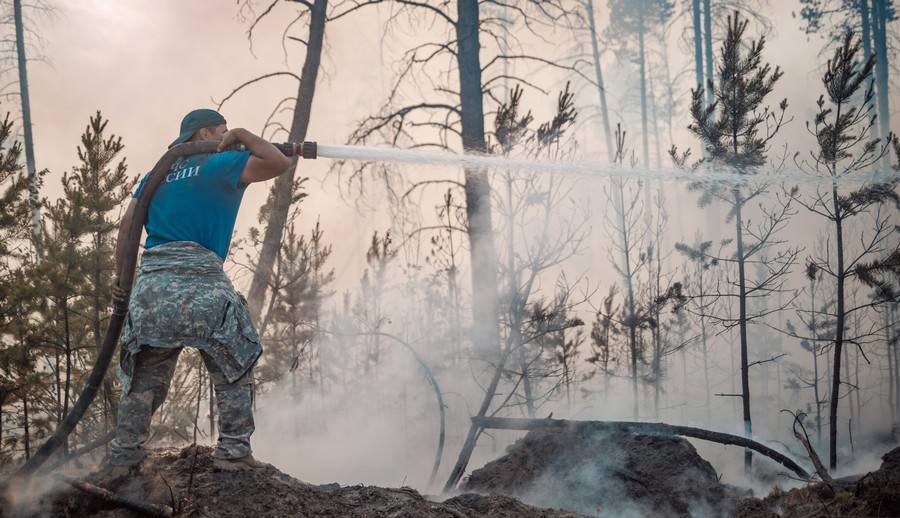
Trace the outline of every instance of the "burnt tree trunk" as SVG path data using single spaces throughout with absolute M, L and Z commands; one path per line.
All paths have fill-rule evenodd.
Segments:
M 890 93 L 889 70 L 889 48 L 886 42 L 887 23 L 889 22 L 889 7 L 886 0 L 872 0 L 873 4 L 872 15 L 873 20 L 872 27 L 875 47 L 874 51 L 876 58 L 875 75 L 877 103 L 877 121 L 879 125 L 879 136 L 886 141 L 891 132 L 890 125 L 890 112 L 889 103 Z M 888 160 L 881 162 L 887 165 Z
M 707 105 L 712 104 L 715 100 L 715 95 L 713 90 L 714 72 L 714 59 L 712 29 L 712 13 L 711 0 L 703 0 L 704 6 L 703 15 L 704 45 L 706 73 L 704 86 L 706 93 Z
M 272 188 L 272 204 L 260 254 L 253 276 L 247 299 L 253 321 L 258 323 L 260 318 L 273 267 L 281 242 L 292 198 L 292 187 L 297 167 L 298 158 L 294 157 L 290 166 L 285 173 L 277 177 Z M 328 0 L 314 0 L 310 9 L 310 22 L 307 49 L 301 75 L 289 138 L 290 142 L 301 142 L 306 138 L 323 48 Z
M 40 240 L 41 234 L 40 218 L 39 183 L 36 171 L 31 120 L 29 88 L 27 74 L 27 62 L 25 46 L 25 31 L 23 22 L 22 5 L 21 0 L 13 0 L 14 14 L 15 38 L 20 98 L 21 102 L 24 146 L 25 150 L 29 193 L 29 203 L 31 211 L 31 228 L 39 258 L 41 254 Z
M 611 162 L 615 154 L 609 121 L 605 84 L 603 79 L 598 42 L 598 37 L 593 7 L 593 0 L 587 0 L 586 4 L 592 47 L 592 51 L 593 61 L 600 103 L 602 121 L 607 152 Z
M 739 282 L 739 325 L 741 354 L 740 358 L 741 376 L 741 395 L 744 430 L 745 437 L 752 438 L 752 426 L 750 404 L 749 379 L 748 341 L 747 330 L 747 304 L 745 262 L 742 228 L 742 216 L 741 211 L 743 203 L 742 197 L 739 191 L 735 190 L 734 195 L 737 259 Z M 752 466 L 752 451 L 748 448 L 745 452 L 745 472 L 749 473 Z
M 490 187 L 486 171 L 469 169 L 465 173 L 466 208 L 472 268 L 473 320 L 473 343 L 475 348 L 484 358 L 496 361 L 495 371 L 478 412 L 477 417 L 483 417 L 489 409 L 499 381 L 505 359 L 500 348 L 498 321 L 498 308 L 496 258 L 491 213 Z M 486 148 L 485 140 L 483 94 L 480 59 L 479 18 L 479 0 L 457 0 L 456 38 L 458 45 L 457 60 L 460 88 L 460 109 L 463 147 L 465 151 L 484 152 Z M 480 428 L 473 422 L 444 490 L 450 491 L 462 477 L 480 434 Z
M 836 274 L 837 280 L 835 338 L 834 340 L 832 381 L 830 403 L 829 428 L 829 468 L 832 470 L 836 469 L 837 461 L 837 415 L 840 398 L 840 391 L 841 357 L 843 346 L 845 319 L 845 305 L 844 288 L 846 276 L 843 249 L 843 231 L 842 227 L 843 217 L 836 185 L 832 188 L 836 239 L 837 270 Z

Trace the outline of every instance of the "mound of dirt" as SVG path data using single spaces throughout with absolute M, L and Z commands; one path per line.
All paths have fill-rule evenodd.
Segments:
M 788 518 L 815 516 L 828 517 L 900 517 L 900 448 L 895 448 L 882 457 L 883 461 L 879 469 L 862 476 L 835 481 L 834 487 L 824 483 L 811 484 L 785 492 L 776 489 L 764 499 L 747 499 L 740 502 L 737 515 L 741 518 L 768 518 L 773 515 Z
M 506 455 L 473 472 L 465 483 L 465 490 L 479 493 L 507 495 L 537 506 L 562 508 L 594 516 L 615 516 L 630 513 L 640 516 L 733 516 L 737 500 L 736 490 L 720 483 L 713 467 L 699 455 L 690 443 L 682 438 L 624 434 L 611 434 L 593 429 L 588 422 L 559 431 L 534 430 L 508 448 Z
M 288 476 L 271 465 L 259 470 L 220 471 L 213 466 L 210 447 L 202 447 L 154 451 L 142 464 L 137 475 L 124 479 L 112 480 L 108 471 L 99 471 L 83 480 L 141 502 L 171 507 L 176 517 L 262 518 L 291 516 L 328 518 L 333 517 L 457 518 L 494 517 L 551 518 L 579 518 L 575 513 L 531 507 L 509 498 L 474 495 L 462 495 L 443 502 L 430 501 L 411 488 L 389 489 L 367 486 L 311 485 Z M 139 516 L 131 512 L 73 490 L 54 497 L 47 515 L 57 517 L 91 516 L 113 518 Z

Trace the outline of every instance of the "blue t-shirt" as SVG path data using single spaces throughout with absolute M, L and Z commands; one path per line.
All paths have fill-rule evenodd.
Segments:
M 229 248 L 239 208 L 246 186 L 239 180 L 250 155 L 248 151 L 227 151 L 219 153 L 195 155 L 178 158 L 156 191 L 151 201 L 145 226 L 148 234 L 144 247 L 148 249 L 161 244 L 174 241 L 193 241 L 214 252 L 224 261 Z M 150 173 L 143 178 L 132 196 L 138 197 Z

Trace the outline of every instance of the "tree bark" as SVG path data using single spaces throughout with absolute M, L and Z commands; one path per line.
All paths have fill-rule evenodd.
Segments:
M 639 42 L 640 91 L 641 101 L 642 146 L 642 165 L 649 168 L 648 120 L 647 97 L 646 62 L 645 37 L 646 30 L 645 23 L 645 7 L 644 0 L 640 0 L 639 15 L 639 26 L 638 30 Z
M 714 61 L 713 50 L 711 0 L 703 0 L 704 4 L 704 36 L 705 58 L 706 74 L 704 87 L 706 90 L 707 105 L 712 104 L 715 100 L 715 96 L 713 90 L 714 79 L 713 66 Z
M 878 108 L 877 112 L 881 139 L 886 139 L 890 133 L 889 84 L 889 73 L 888 50 L 886 42 L 887 6 L 885 0 L 873 0 L 873 28 L 876 60 L 875 71 L 877 100 Z
M 609 120 L 606 93 L 601 66 L 595 17 L 593 7 L 593 0 L 587 0 L 586 4 L 589 23 L 594 65 L 600 103 L 602 121 L 607 152 L 611 162 L 615 153 L 613 145 Z
M 292 188 L 299 158 L 293 157 L 291 165 L 285 173 L 277 177 L 272 188 L 272 204 L 260 254 L 247 296 L 248 304 L 253 321 L 259 323 L 276 256 L 280 246 L 290 207 L 293 192 Z M 289 138 L 290 142 L 302 142 L 307 135 L 323 47 L 327 12 L 327 0 L 314 0 L 310 10 L 309 36 L 307 42 L 307 50 L 301 74 Z
M 845 311 L 844 288 L 846 275 L 844 261 L 842 217 L 836 185 L 832 188 L 835 229 L 836 233 L 837 279 L 835 337 L 833 353 L 833 365 L 829 423 L 829 437 L 830 441 L 829 456 L 829 466 L 832 471 L 837 468 L 837 414 L 840 397 L 841 373 L 841 366 L 845 320 Z
M 70 389 L 72 373 L 72 351 L 70 331 L 70 325 L 68 301 L 64 294 L 62 304 L 64 319 L 65 345 L 66 367 L 66 371 L 63 398 L 62 411 L 60 418 L 57 424 L 59 425 L 64 417 L 68 414 L 70 399 Z M 66 438 L 63 444 L 64 451 L 68 451 L 68 438 Z
M 38 178 L 36 172 L 30 106 L 30 100 L 27 73 L 27 60 L 24 40 L 25 36 L 23 21 L 21 0 L 13 0 L 18 73 L 23 125 L 24 143 L 26 159 L 26 165 L 29 188 L 29 199 L 31 210 L 31 228 L 39 258 L 41 254 L 40 241 L 41 234 L 40 219 L 40 210 Z
M 490 184 L 485 170 L 465 170 L 466 209 L 472 268 L 473 320 L 473 343 L 476 351 L 482 353 L 485 358 L 496 361 L 494 374 L 485 394 L 477 416 L 484 416 L 489 409 L 498 385 L 506 357 L 501 351 L 498 324 L 497 263 L 492 224 Z M 460 89 L 460 112 L 463 149 L 469 152 L 484 152 L 486 148 L 484 125 L 483 91 L 480 59 L 479 8 L 478 0 L 457 0 L 456 40 L 458 45 L 457 58 Z M 458 458 L 443 490 L 448 491 L 455 487 L 465 470 L 481 431 L 476 425 L 472 423 Z
M 740 192 L 735 189 L 735 217 L 737 258 L 739 281 L 739 323 L 741 358 L 741 396 L 745 437 L 752 438 L 752 428 L 750 404 L 748 346 L 747 327 L 747 311 L 745 263 L 742 228 L 742 218 L 741 211 L 743 202 Z M 745 472 L 749 473 L 752 467 L 752 450 L 746 449 L 744 458 Z
M 31 458 L 30 435 L 29 410 L 27 392 L 24 392 L 21 398 L 23 403 L 24 435 L 24 439 L 25 457 L 26 461 Z M 23 386 L 21 390 L 27 391 L 27 386 Z
M 701 0 L 692 0 L 692 20 L 694 45 L 695 79 L 698 88 L 704 88 L 703 53 L 703 42 L 701 22 Z
M 862 39 L 864 54 L 864 62 L 868 62 L 872 55 L 872 45 L 871 22 L 871 18 L 868 0 L 860 0 L 858 5 L 860 12 L 862 35 Z M 871 85 L 872 80 L 870 80 Z

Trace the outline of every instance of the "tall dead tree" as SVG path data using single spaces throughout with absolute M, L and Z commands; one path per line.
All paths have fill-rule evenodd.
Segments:
M 606 38 L 618 44 L 617 50 L 623 58 L 637 62 L 639 70 L 639 78 L 642 141 L 641 152 L 641 165 L 649 168 L 649 131 L 650 93 L 647 48 L 653 32 L 659 30 L 672 15 L 674 4 L 669 0 L 609 0 L 611 23 L 606 32 Z
M 325 40 L 326 23 L 340 17 L 345 13 L 329 13 L 328 0 L 284 0 L 284 4 L 295 4 L 299 10 L 293 21 L 283 32 L 283 43 L 300 44 L 307 48 L 299 76 L 289 71 L 264 74 L 238 86 L 219 103 L 219 108 L 239 91 L 262 80 L 280 76 L 290 76 L 298 81 L 295 97 L 290 97 L 278 103 L 269 118 L 268 126 L 277 112 L 287 103 L 293 101 L 294 105 L 287 137 L 290 142 L 302 142 L 306 137 L 311 118 L 311 113 Z M 294 157 L 288 171 L 276 178 L 270 191 L 268 223 L 264 232 L 260 254 L 254 268 L 247 299 L 253 320 L 259 322 L 272 275 L 273 268 L 281 243 L 292 201 L 298 158 Z M 248 37 L 252 44 L 253 31 L 268 16 L 272 15 L 280 0 L 273 0 L 261 14 L 255 15 L 248 31 Z M 305 23 L 305 38 L 291 34 L 292 26 L 301 21 Z M 249 3 L 245 1 L 241 9 L 252 9 Z M 338 2 L 337 9 L 345 3 Z
M 614 155 L 614 150 L 612 136 L 609 119 L 606 88 L 601 63 L 601 53 L 599 47 L 599 35 L 597 30 L 596 17 L 594 11 L 593 0 L 584 0 L 585 14 L 591 40 L 592 57 L 593 69 L 594 67 L 601 112 L 601 118 L 607 153 L 611 159 Z
M 445 39 L 418 44 L 405 53 L 400 65 L 401 73 L 396 79 L 386 102 L 378 114 L 365 118 L 348 140 L 355 145 L 378 140 L 397 145 L 429 146 L 449 149 L 461 147 L 464 152 L 483 153 L 487 151 L 485 96 L 500 105 L 500 99 L 493 91 L 504 81 L 533 85 L 528 79 L 503 69 L 505 64 L 526 61 L 577 73 L 575 67 L 527 53 L 521 43 L 511 42 L 519 48 L 505 51 L 506 43 L 495 49 L 493 57 L 482 62 L 482 36 L 489 41 L 503 40 L 501 35 L 519 26 L 533 33 L 535 20 L 558 20 L 569 15 L 561 2 L 528 0 L 512 3 L 493 1 L 481 2 L 506 8 L 509 17 L 481 17 L 479 0 L 462 0 L 440 5 L 410 0 L 398 0 L 394 20 L 401 14 L 423 16 L 442 27 Z M 498 325 L 497 262 L 493 231 L 491 189 L 487 171 L 467 168 L 464 185 L 472 277 L 473 342 L 478 355 L 495 365 L 502 365 L 504 360 Z M 458 459 L 445 488 L 451 489 L 461 478 L 481 431 L 474 423 L 469 429 Z M 489 411 L 503 371 L 497 368 L 486 386 L 485 395 L 476 414 L 483 417 Z M 421 99 L 421 88 L 417 88 L 413 101 L 404 98 L 404 89 L 428 71 L 434 89 Z M 348 8 L 346 12 L 381 3 L 383 0 L 363 0 Z M 413 128 L 435 130 L 431 137 L 411 134 Z M 355 170 L 351 178 L 361 182 L 363 171 Z M 581 74 L 590 85 L 594 82 Z
M 647 257 L 642 252 L 640 245 L 644 240 L 648 230 L 641 222 L 645 208 L 640 200 L 640 188 L 622 178 L 611 179 L 606 195 L 613 212 L 607 213 L 608 223 L 607 228 L 613 245 L 609 249 L 609 259 L 614 269 L 622 278 L 625 299 L 621 311 L 621 325 L 627 332 L 627 350 L 632 392 L 632 414 L 636 420 L 639 416 L 638 378 L 638 364 L 643 362 L 643 347 L 638 338 L 639 328 L 639 316 L 637 297 L 640 276 L 647 266 Z M 620 167 L 625 167 L 625 146 L 626 132 L 617 125 L 616 136 L 616 157 L 614 162 Z M 635 165 L 632 158 L 631 166 Z
M 25 155 L 25 163 L 29 185 L 30 225 L 37 255 L 41 255 L 40 239 L 41 235 L 40 203 L 40 175 L 35 164 L 34 141 L 32 127 L 30 92 L 27 71 L 29 47 L 26 36 L 33 41 L 40 38 L 35 31 L 29 29 L 30 20 L 26 15 L 24 8 L 32 12 L 45 13 L 52 11 L 51 7 L 41 0 L 23 4 L 21 0 L 11 0 L 2 5 L 6 12 L 1 23 L 12 26 L 12 33 L 4 41 L 11 44 L 11 49 L 4 49 L 1 54 L 3 59 L 13 61 L 17 74 L 17 80 L 6 85 L 0 92 L 2 97 L 18 96 L 21 116 L 21 125 Z M 15 92 L 5 90 L 13 87 L 17 88 Z

